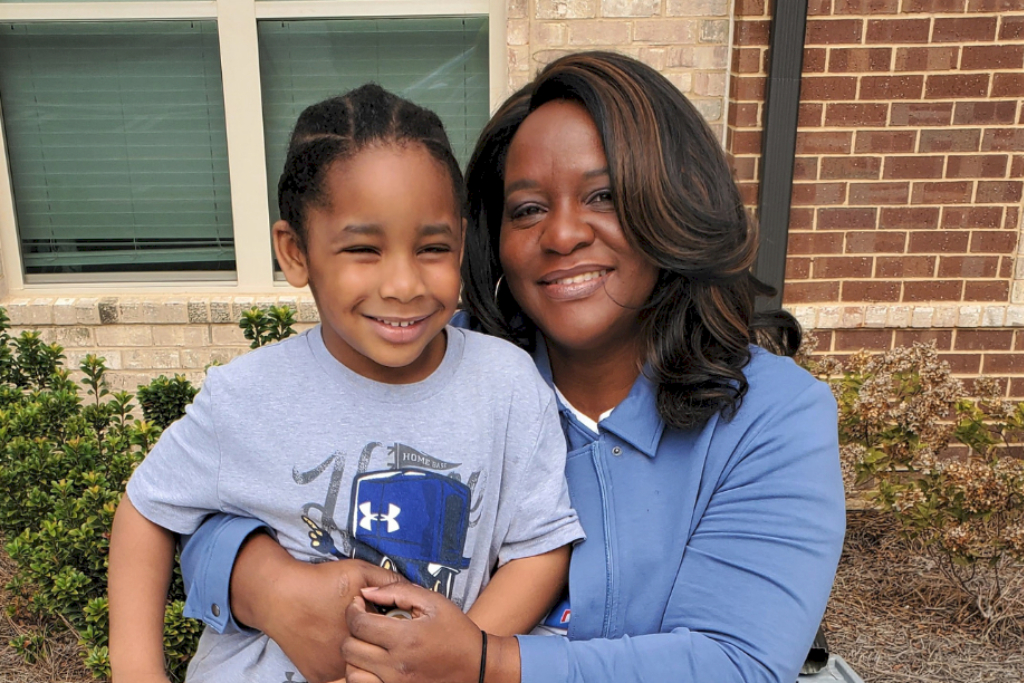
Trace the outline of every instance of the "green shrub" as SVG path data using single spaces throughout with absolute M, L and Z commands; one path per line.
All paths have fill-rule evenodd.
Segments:
M 198 391 L 183 375 L 176 375 L 171 379 L 161 375 L 149 384 L 138 388 L 138 398 L 146 421 L 154 423 L 162 429 L 165 429 L 184 414 L 186 406 L 191 403 Z
M 288 306 L 271 306 L 265 309 L 254 307 L 244 312 L 238 326 L 243 329 L 245 338 L 252 341 L 250 348 L 255 349 L 272 342 L 279 341 L 293 335 L 295 331 L 292 326 L 296 323 L 294 309 Z
M 7 315 L 0 308 L 0 492 L 0 536 L 7 540 L 6 549 L 17 567 L 9 588 L 13 597 L 12 613 L 22 609 L 42 617 L 50 629 L 70 628 L 79 636 L 86 664 L 96 677 L 109 678 L 107 591 L 107 565 L 110 529 L 114 513 L 130 474 L 159 437 L 161 426 L 179 417 L 196 390 L 181 378 L 159 380 L 144 388 L 153 422 L 133 418 L 133 396 L 126 392 L 109 392 L 105 378 L 104 360 L 90 355 L 81 363 L 85 400 L 63 365 L 63 350 L 55 344 L 45 344 L 35 331 L 11 339 Z M 165 643 L 171 679 L 183 680 L 185 668 L 198 640 L 202 624 L 182 617 L 184 595 L 180 576 L 176 576 L 169 595 L 165 621 Z M 45 652 L 45 633 L 30 633 L 13 640 L 10 644 L 31 662 Z

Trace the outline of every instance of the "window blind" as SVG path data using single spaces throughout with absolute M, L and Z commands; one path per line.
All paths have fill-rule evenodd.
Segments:
M 458 159 L 465 165 L 478 135 L 489 118 L 489 89 L 487 17 L 452 17 L 271 21 L 261 21 L 258 26 L 270 210 L 273 220 L 278 220 L 277 187 L 287 151 L 288 138 L 299 114 L 306 106 L 372 81 L 401 96 L 436 112 L 442 119 Z
M 24 268 L 28 279 L 43 280 L 52 274 L 157 271 L 233 271 L 234 254 L 218 39 L 214 22 L 186 21 L 0 24 L 0 97 Z

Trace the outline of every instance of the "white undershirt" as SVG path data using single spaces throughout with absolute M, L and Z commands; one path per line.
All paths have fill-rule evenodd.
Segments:
M 609 417 L 612 413 L 614 408 L 607 410 L 600 415 L 598 421 L 595 421 L 591 418 L 583 413 L 569 402 L 556 386 L 554 388 L 557 396 L 564 406 L 570 410 L 580 423 L 584 425 L 594 433 L 599 435 L 598 423 Z

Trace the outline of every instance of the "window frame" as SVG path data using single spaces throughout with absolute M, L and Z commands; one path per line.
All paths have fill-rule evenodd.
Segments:
M 215 290 L 228 294 L 272 292 L 288 285 L 274 277 L 267 202 L 267 185 L 257 24 L 259 20 L 487 15 L 490 107 L 493 112 L 507 93 L 507 55 L 506 0 L 159 0 L 150 2 L 0 2 L 0 22 L 196 20 L 214 20 L 217 24 L 221 63 L 236 268 L 234 279 L 174 279 L 173 273 L 137 273 L 129 279 L 98 274 L 64 283 L 29 283 L 25 281 L 2 115 L 0 108 L 0 258 L 3 285 L 9 295 L 71 295 L 93 293 L 121 293 L 129 287 L 135 292 L 198 292 Z

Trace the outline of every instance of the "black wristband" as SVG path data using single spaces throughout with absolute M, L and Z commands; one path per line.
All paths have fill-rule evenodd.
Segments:
M 488 636 L 485 631 L 481 630 L 482 639 L 480 669 L 478 683 L 484 683 L 485 678 Z

